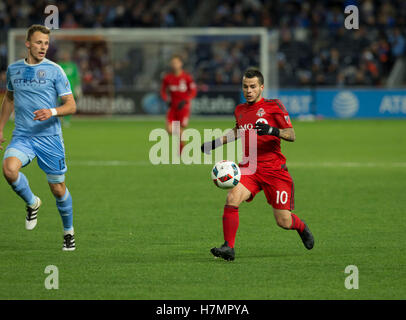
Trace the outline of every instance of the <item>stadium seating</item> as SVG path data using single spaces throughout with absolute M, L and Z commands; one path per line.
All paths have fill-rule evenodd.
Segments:
M 121 2 L 118 6 L 115 1 L 57 1 L 60 17 L 61 28 L 158 27 L 163 28 L 195 26 L 189 17 L 194 16 L 201 26 L 226 27 L 246 27 L 264 26 L 271 29 L 280 28 L 280 38 L 278 59 L 280 87 L 323 86 L 384 86 L 387 79 L 397 58 L 405 56 L 406 47 L 404 29 L 406 22 L 406 2 L 401 0 L 381 1 L 344 1 L 339 5 L 335 2 L 318 2 L 315 7 L 311 7 L 311 1 L 279 1 L 277 8 L 274 1 L 260 0 L 237 0 L 213 1 L 214 11 L 212 15 L 198 17 L 201 3 L 189 0 L 151 1 L 142 0 Z M 188 67 L 193 73 L 198 83 L 205 86 L 238 85 L 242 71 L 250 66 L 258 65 L 257 58 L 249 53 L 257 49 L 257 43 L 248 43 L 244 41 L 233 44 L 221 44 L 217 46 L 201 44 L 197 51 L 184 53 L 190 58 Z M 47 5 L 46 1 L 16 1 L 0 2 L 0 91 L 5 89 L 5 72 L 7 65 L 7 30 L 11 28 L 26 27 L 34 23 L 43 23 L 43 9 Z M 101 66 L 96 53 L 90 45 L 80 47 L 81 56 L 75 55 L 80 68 L 84 84 L 90 87 L 98 87 L 106 77 L 110 77 L 111 70 Z M 360 5 L 360 30 L 347 30 L 342 26 L 345 16 L 343 8 L 349 4 Z M 126 68 L 125 64 L 115 66 L 116 73 L 115 80 L 117 86 L 124 81 Z M 246 57 L 233 64 L 233 57 L 242 55 Z M 129 57 L 138 53 L 128 52 Z M 228 53 L 222 55 L 221 51 Z

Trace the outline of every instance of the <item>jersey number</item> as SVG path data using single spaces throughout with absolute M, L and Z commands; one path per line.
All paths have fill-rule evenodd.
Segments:
M 59 169 L 62 170 L 65 168 L 65 159 L 63 158 L 59 160 Z
M 288 193 L 285 191 L 280 192 L 278 189 L 276 192 L 276 204 L 282 203 L 280 204 L 286 204 L 286 203 L 288 200 Z

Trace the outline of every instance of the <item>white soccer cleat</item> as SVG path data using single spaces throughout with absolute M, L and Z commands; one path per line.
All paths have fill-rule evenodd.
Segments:
M 75 240 L 73 232 L 72 233 L 68 233 L 64 235 L 64 240 L 62 250 L 65 251 L 74 251 L 75 249 Z
M 33 230 L 35 227 L 37 223 L 37 214 L 42 203 L 39 197 L 36 197 L 36 201 L 35 202 L 32 206 L 28 206 L 26 207 L 27 213 L 25 224 L 26 231 L 27 230 Z

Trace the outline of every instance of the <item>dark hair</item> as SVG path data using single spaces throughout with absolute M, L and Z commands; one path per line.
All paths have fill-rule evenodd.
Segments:
M 33 24 L 35 25 L 30 26 L 28 30 L 27 29 L 26 41 L 30 41 L 31 37 L 36 31 L 40 31 L 41 33 L 49 35 L 50 33 L 50 29 L 42 25 L 37 24 Z
M 246 78 L 252 78 L 257 77 L 260 85 L 263 85 L 264 83 L 264 78 L 262 74 L 258 69 L 250 68 L 245 71 L 243 76 Z
M 172 55 L 170 60 L 177 59 L 181 61 L 183 64 L 183 57 L 179 54 L 174 54 Z

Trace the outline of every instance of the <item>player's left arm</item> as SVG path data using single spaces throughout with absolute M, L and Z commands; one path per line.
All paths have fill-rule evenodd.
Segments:
M 260 136 L 267 135 L 275 136 L 287 141 L 292 142 L 294 142 L 296 138 L 295 133 L 293 127 L 283 128 L 281 129 L 277 127 L 273 127 L 265 123 L 260 122 L 256 123 L 255 128 L 257 130 L 257 134 Z
M 296 139 L 294 128 L 293 127 L 291 128 L 279 129 L 279 137 L 287 141 L 294 142 Z
M 76 113 L 76 103 L 74 98 L 72 94 L 67 94 L 60 97 L 62 102 L 62 105 L 56 108 L 46 109 L 41 109 L 34 111 L 34 116 L 35 114 L 34 120 L 44 121 L 52 117 L 53 116 L 61 116 L 70 115 Z
M 188 99 L 190 100 L 196 97 L 197 93 L 197 88 L 193 78 L 189 75 L 187 83 L 188 89 Z
M 295 132 L 290 120 L 288 113 L 273 113 L 273 117 L 278 127 L 273 127 L 265 123 L 260 122 L 255 124 L 255 129 L 257 129 L 257 134 L 261 136 L 264 135 L 270 135 L 275 136 L 287 141 L 292 142 L 296 140 Z
M 167 76 L 166 76 L 162 79 L 160 91 L 160 95 L 163 101 L 167 102 L 167 103 L 169 102 L 167 90 L 168 87 Z
M 183 100 L 180 101 L 177 107 L 178 110 L 180 110 L 197 95 L 197 90 L 196 85 L 192 77 L 189 75 L 187 78 L 187 98 Z

